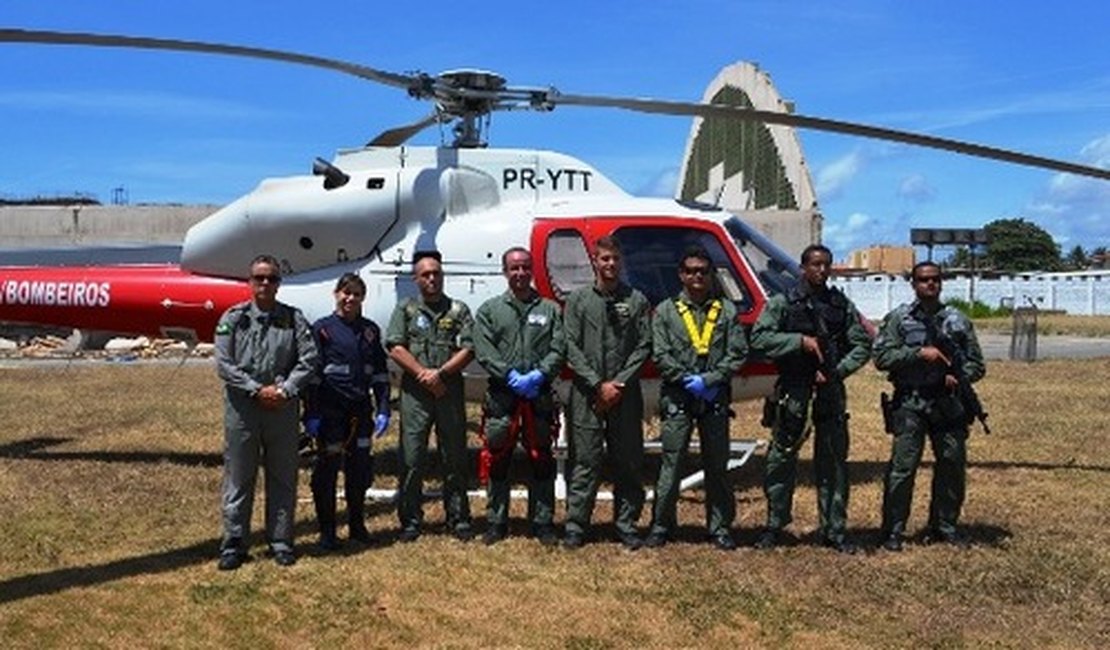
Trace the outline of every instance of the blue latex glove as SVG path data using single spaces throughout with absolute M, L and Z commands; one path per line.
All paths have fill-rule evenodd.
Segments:
M 507 386 L 517 395 L 523 397 L 525 385 L 524 380 L 524 375 L 513 369 L 509 371 L 507 378 Z
M 390 413 L 379 413 L 374 416 L 374 426 L 373 437 L 376 439 L 382 437 L 388 429 L 390 422 Z
M 303 419 L 303 428 L 306 435 L 312 438 L 318 438 L 320 434 L 322 423 L 322 418 L 317 415 L 306 415 Z
M 524 375 L 523 381 L 525 385 L 524 390 L 524 397 L 530 400 L 537 398 L 544 381 L 544 376 L 542 372 L 538 370 L 533 370 Z
M 704 394 L 706 389 L 706 385 L 704 379 L 701 375 L 691 375 L 683 378 L 683 388 L 696 398 L 704 399 Z

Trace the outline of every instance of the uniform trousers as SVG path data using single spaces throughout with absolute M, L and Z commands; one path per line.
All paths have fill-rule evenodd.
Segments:
M 662 451 L 661 467 L 656 486 L 650 535 L 669 536 L 677 526 L 677 506 L 680 480 L 679 469 L 687 453 L 693 429 L 697 425 L 705 482 L 707 530 L 710 536 L 716 537 L 729 534 L 735 517 L 735 501 L 727 474 L 727 464 L 729 457 L 729 414 L 727 397 L 719 396 L 715 402 L 707 402 L 689 397 L 682 389 L 665 389 L 660 401 L 663 411 L 661 431 Z
M 249 535 L 256 481 L 259 465 L 264 467 L 266 505 L 265 524 L 267 539 L 273 551 L 292 550 L 298 464 L 298 407 L 295 400 L 289 400 L 278 410 L 263 409 L 255 399 L 240 391 L 228 390 L 225 410 L 225 443 L 222 499 L 223 527 L 223 549 L 238 543 L 245 543 Z
M 892 412 L 894 432 L 891 457 L 884 479 L 883 519 L 882 528 L 885 535 L 901 535 L 905 533 L 910 512 L 916 472 L 922 458 L 925 439 L 929 439 L 935 459 L 933 473 L 928 525 L 932 531 L 945 535 L 954 535 L 966 493 L 966 444 L 968 429 L 962 418 L 962 409 L 956 397 L 948 395 L 930 399 L 914 394 L 895 397 L 896 409 Z
M 466 434 L 466 418 L 462 380 L 447 382 L 448 392 L 441 399 L 418 387 L 404 387 L 401 396 L 401 468 L 398 513 L 401 527 L 405 529 L 419 529 L 423 519 L 423 485 L 425 474 L 425 457 L 427 453 L 431 428 L 435 426 L 438 452 L 443 470 L 443 497 L 448 527 L 453 529 L 470 528 L 471 518 L 467 493 L 469 459 Z
M 365 527 L 364 517 L 366 492 L 373 481 L 371 447 L 372 412 L 369 401 L 356 402 L 335 398 L 321 397 L 320 411 L 322 420 L 318 443 L 318 450 L 313 469 L 311 484 L 320 532 L 323 537 L 334 537 L 336 525 L 336 492 L 340 468 L 344 473 L 344 495 L 347 506 L 348 523 L 351 530 L 359 530 Z

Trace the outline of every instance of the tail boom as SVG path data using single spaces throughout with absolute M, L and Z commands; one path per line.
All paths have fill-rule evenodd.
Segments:
M 228 307 L 251 297 L 246 282 L 191 274 L 176 265 L 127 265 L 96 267 L 0 267 L 0 321 L 6 322 L 70 327 L 106 331 L 211 341 L 218 318 Z

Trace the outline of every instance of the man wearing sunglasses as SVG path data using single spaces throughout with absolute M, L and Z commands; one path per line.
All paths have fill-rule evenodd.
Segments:
M 666 544 L 677 525 L 678 471 L 688 448 L 693 426 L 697 424 L 705 479 L 707 528 L 710 541 L 721 550 L 730 551 L 737 548 L 730 529 L 735 517 L 735 500 L 727 475 L 729 448 L 730 389 L 732 376 L 746 359 L 748 352 L 746 336 L 738 321 L 736 308 L 728 299 L 715 295 L 712 263 L 709 253 L 702 246 L 692 246 L 683 252 L 677 269 L 683 289 L 674 299 L 665 300 L 658 305 L 652 325 L 652 357 L 661 377 L 660 400 L 661 413 L 662 462 L 656 486 L 651 528 L 644 545 L 659 548 Z
M 765 550 L 781 543 L 784 528 L 791 522 L 799 450 L 811 429 L 815 430 L 813 462 L 817 488 L 819 525 L 822 544 L 849 555 L 857 549 L 846 537 L 849 484 L 847 457 L 849 444 L 848 418 L 844 380 L 869 361 L 871 341 L 854 304 L 836 288 L 827 286 L 833 255 L 828 248 L 820 244 L 808 246 L 801 255 L 802 280 L 785 293 L 772 296 L 751 331 L 752 348 L 774 361 L 780 373 L 775 393 L 767 407 L 764 424 L 772 428 L 764 480 L 767 509 L 766 527 L 755 546 Z
M 275 562 L 284 567 L 296 563 L 293 546 L 298 460 L 298 396 L 314 376 L 317 350 L 309 324 L 300 311 L 275 299 L 281 280 L 279 262 L 270 255 L 258 255 L 250 265 L 252 300 L 230 307 L 219 320 L 214 334 L 218 376 L 225 382 L 225 456 L 222 500 L 223 534 L 218 569 L 235 570 L 247 559 L 254 490 L 260 461 L 265 466 L 266 535 Z
M 969 417 L 957 393 L 961 378 L 974 383 L 985 375 L 984 359 L 971 322 L 962 312 L 943 304 L 940 299 L 942 280 L 940 267 L 932 262 L 921 262 L 913 268 L 911 281 L 916 298 L 913 303 L 901 305 L 886 316 L 874 345 L 874 363 L 879 370 L 888 372 L 895 389 L 890 406 L 889 427 L 893 435 L 891 458 L 885 474 L 882 520 L 883 547 L 890 551 L 901 551 L 909 517 L 915 475 L 922 456 L 925 438 L 929 437 L 935 460 L 926 540 L 966 547 L 969 543 L 957 530 L 957 523 L 966 493 L 966 445 Z

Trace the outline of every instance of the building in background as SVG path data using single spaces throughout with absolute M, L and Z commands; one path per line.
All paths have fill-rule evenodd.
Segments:
M 884 273 L 892 275 L 901 275 L 909 273 L 915 264 L 915 252 L 912 246 L 903 246 L 877 245 L 863 249 L 853 251 L 849 254 L 845 270 L 858 273 Z
M 796 258 L 807 245 L 821 241 L 822 218 L 808 168 L 795 130 L 790 127 L 732 120 L 698 117 L 693 120 L 677 189 L 677 198 L 719 206 L 750 223 Z M 710 84 L 703 98 L 703 102 L 742 106 L 791 114 L 794 108 L 792 103 L 780 97 L 768 74 L 753 64 L 741 62 L 725 67 Z

